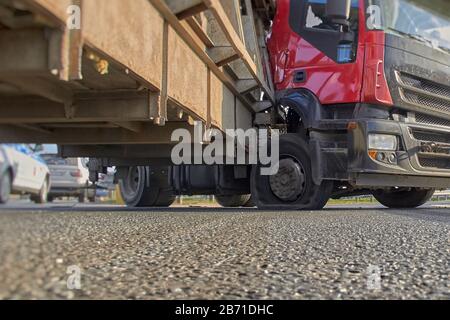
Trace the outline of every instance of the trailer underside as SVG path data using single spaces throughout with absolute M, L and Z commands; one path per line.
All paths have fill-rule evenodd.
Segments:
M 273 0 L 246 0 L 244 9 L 240 7 L 240 1 L 163 0 L 136 0 L 132 1 L 112 0 L 1 0 L 0 6 L 0 143 L 48 143 L 78 147 L 78 156 L 100 156 L 101 147 L 112 146 L 114 150 L 121 149 L 119 153 L 131 157 L 134 149 L 125 146 L 148 145 L 167 146 L 171 144 L 170 137 L 173 130 L 180 128 L 193 130 L 194 121 L 202 121 L 204 128 L 232 129 L 252 127 L 254 114 L 271 106 L 274 101 L 265 42 L 265 27 L 274 8 Z M 76 11 L 67 10 L 72 5 L 80 7 L 81 29 L 68 28 L 67 19 L 76 18 Z M 145 156 L 140 152 L 135 152 L 137 157 Z M 263 92 L 266 101 L 260 101 Z M 144 157 L 152 158 L 151 152 Z

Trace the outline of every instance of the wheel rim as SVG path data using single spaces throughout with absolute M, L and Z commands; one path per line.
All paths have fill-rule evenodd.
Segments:
M 11 188 L 11 183 L 9 175 L 7 175 L 2 179 L 1 180 L 1 198 L 4 200 L 8 198 L 10 194 Z
M 122 181 L 122 191 L 127 198 L 133 198 L 138 193 L 139 189 L 141 176 L 141 172 L 139 167 L 131 167 L 128 171 L 126 177 Z
M 295 201 L 303 196 L 306 188 L 306 178 L 305 171 L 302 165 L 298 160 L 291 157 L 283 159 L 280 162 L 279 170 L 277 174 L 270 177 L 270 186 L 271 190 L 275 196 L 281 200 L 286 202 L 290 202 Z

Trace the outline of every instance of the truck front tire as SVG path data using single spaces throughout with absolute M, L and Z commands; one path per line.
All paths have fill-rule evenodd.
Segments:
M 266 210 L 321 210 L 327 203 L 331 196 L 334 185 L 332 181 L 323 181 L 321 185 L 316 185 L 313 180 L 310 153 L 308 145 L 300 135 L 296 134 L 286 134 L 280 137 L 280 167 L 278 173 L 272 176 L 267 176 L 261 175 L 261 166 L 254 166 L 252 173 L 252 194 L 256 205 L 259 209 Z
M 163 174 L 164 170 L 158 170 L 152 171 L 152 168 L 146 167 L 128 167 L 119 181 L 120 188 L 122 197 L 128 207 L 168 207 L 173 204 L 176 198 L 175 196 L 168 186 L 167 175 Z
M 228 208 L 226 207 L 230 208 L 245 207 L 248 202 L 250 201 L 251 197 L 251 195 L 216 195 L 215 198 L 217 203 L 223 207 Z
M 405 190 L 394 190 L 390 191 L 380 190 L 373 193 L 376 200 L 386 207 L 391 208 L 416 208 L 421 206 L 431 200 L 435 192 L 435 189 L 424 189 L 413 188 Z

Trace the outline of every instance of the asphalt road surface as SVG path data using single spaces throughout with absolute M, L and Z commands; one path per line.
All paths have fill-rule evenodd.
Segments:
M 42 208 L 22 204 L 0 208 L 0 299 L 261 299 L 450 299 L 449 274 L 450 206 L 436 204 L 417 210 L 385 210 L 376 206 L 350 207 L 331 207 L 321 212 L 259 212 L 253 209 L 233 210 L 206 208 L 178 208 L 166 210 L 144 210 L 130 211 L 124 208 L 101 206 L 87 207 L 59 204 Z

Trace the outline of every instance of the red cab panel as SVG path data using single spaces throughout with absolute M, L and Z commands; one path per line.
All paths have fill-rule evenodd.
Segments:
M 366 33 L 365 64 L 362 97 L 361 101 L 367 103 L 390 105 L 393 105 L 393 101 L 389 89 L 385 75 L 385 66 L 384 62 L 385 56 L 385 33 L 382 31 L 371 31 Z
M 365 0 L 359 0 L 359 10 L 356 14 L 359 20 L 355 60 L 347 63 L 338 63 L 302 37 L 300 33 L 293 30 L 293 24 L 300 24 L 308 19 L 305 12 L 294 12 L 292 8 L 303 8 L 303 11 L 307 8 L 307 0 L 277 0 L 277 11 L 272 30 L 268 43 L 273 73 L 277 90 L 280 91 L 288 89 L 305 88 L 313 92 L 319 99 L 323 105 L 364 102 L 392 104 L 388 88 L 384 76 L 384 33 L 380 31 L 366 32 L 365 21 Z M 321 30 L 313 30 L 311 34 L 321 37 Z M 311 0 L 310 3 L 320 3 L 320 1 Z

